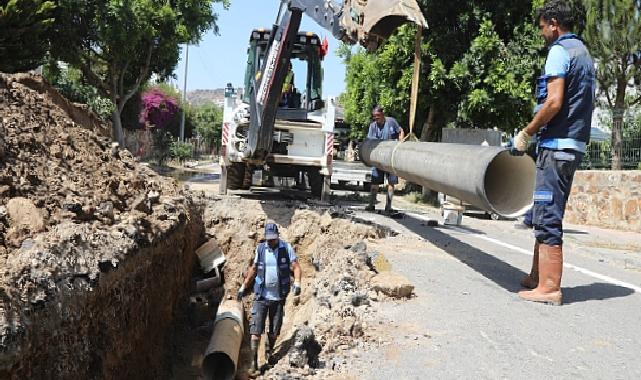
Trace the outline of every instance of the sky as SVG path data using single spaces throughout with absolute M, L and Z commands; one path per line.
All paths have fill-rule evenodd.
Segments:
M 275 21 L 277 16 L 280 0 L 231 0 L 230 10 L 224 10 L 220 4 L 215 4 L 214 8 L 218 15 L 219 36 L 210 31 L 205 35 L 198 45 L 189 47 L 189 62 L 187 74 L 187 90 L 224 88 L 230 81 L 234 87 L 242 87 L 243 83 L 247 59 L 246 53 L 250 34 L 253 29 L 262 27 L 270 29 Z M 323 97 L 337 96 L 344 91 L 345 66 L 335 53 L 340 43 L 332 35 L 309 18 L 304 15 L 300 31 L 313 31 L 322 38 L 327 37 L 329 44 L 329 52 L 324 61 Z M 175 71 L 178 87 L 182 90 L 184 84 L 185 62 L 185 50 L 183 49 L 180 61 Z M 295 86 L 299 88 L 303 85 L 304 77 L 302 73 L 295 76 Z M 294 65 L 294 73 L 298 74 L 297 65 Z

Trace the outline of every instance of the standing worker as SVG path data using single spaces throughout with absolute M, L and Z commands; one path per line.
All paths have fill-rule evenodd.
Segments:
M 250 268 L 242 285 L 238 292 L 237 299 L 241 301 L 246 289 L 253 280 L 254 284 L 254 299 L 252 307 L 252 316 L 250 324 L 251 346 L 252 361 L 250 371 L 255 375 L 258 371 L 258 349 L 261 336 L 264 331 L 267 316 L 269 316 L 269 330 L 267 336 L 266 359 L 269 363 L 272 356 L 274 346 L 282 325 L 285 301 L 291 289 L 296 298 L 301 294 L 301 269 L 294 251 L 290 244 L 280 239 L 277 225 L 274 221 L 268 220 L 265 226 L 265 241 L 260 243 L 256 249 L 253 264 Z M 292 287 L 290 276 L 292 270 L 294 274 L 294 283 Z
M 405 135 L 403 130 L 394 118 L 385 116 L 382 106 L 375 106 L 372 111 L 372 115 L 374 120 L 370 125 L 368 131 L 367 139 L 386 140 L 403 140 Z M 394 185 L 398 184 L 398 177 L 374 167 L 372 171 L 371 191 L 369 203 L 365 210 L 374 211 L 377 198 L 378 186 L 387 183 L 387 190 L 385 213 L 392 214 L 392 200 L 394 193 Z
M 558 305 L 562 304 L 561 282 L 563 263 L 563 229 L 562 222 L 574 175 L 582 160 L 590 137 L 591 122 L 596 90 L 594 63 L 584 43 L 571 31 L 574 23 L 573 11 L 568 1 L 548 0 L 538 12 L 538 22 L 541 33 L 549 48 L 543 78 L 546 82 L 547 98 L 528 126 L 515 137 L 515 149 L 525 151 L 531 136 L 540 131 L 534 199 L 533 221 L 536 239 L 531 274 L 521 283 L 530 283 L 533 290 L 519 292 L 519 296 L 525 300 Z

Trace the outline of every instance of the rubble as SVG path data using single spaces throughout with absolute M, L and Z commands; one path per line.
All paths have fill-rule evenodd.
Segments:
M 371 279 L 371 288 L 376 291 L 380 292 L 390 297 L 397 298 L 406 298 L 411 296 L 414 290 L 414 286 L 410 283 L 408 279 L 399 274 L 391 272 L 381 272 Z
M 264 224 L 267 219 L 273 219 L 278 223 L 282 238 L 293 245 L 303 270 L 302 293 L 297 303 L 289 296 L 285 308 L 285 321 L 276 349 L 282 353 L 275 355 L 281 358 L 262 375 L 261 379 L 323 379 L 335 375 L 343 366 L 341 360 L 365 341 L 378 339 L 369 332 L 368 324 L 373 324 L 378 302 L 387 299 L 387 295 L 373 288 L 372 280 L 379 275 L 371 262 L 381 259 L 382 255 L 368 249 L 367 240 L 381 238 L 383 233 L 374 227 L 354 222 L 346 218 L 331 217 L 332 209 L 327 212 L 314 210 L 303 204 L 261 201 L 224 197 L 210 200 L 205 211 L 206 233 L 216 240 L 226 256 L 225 273 L 225 291 L 228 297 L 233 297 L 239 287 L 245 271 L 254 255 L 254 249 L 262 237 Z M 240 374 L 247 370 L 249 351 L 245 346 L 241 351 Z M 251 307 L 252 295 L 244 298 L 246 311 Z M 405 296 L 407 291 L 404 285 L 395 292 Z

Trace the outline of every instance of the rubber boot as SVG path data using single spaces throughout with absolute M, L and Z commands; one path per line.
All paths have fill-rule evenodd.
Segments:
M 540 244 L 539 249 L 539 281 L 538 285 L 535 289 L 528 291 L 522 291 L 518 293 L 521 298 L 528 301 L 536 302 L 540 302 L 552 305 L 559 306 L 562 304 L 562 295 L 560 285 L 562 276 L 563 260 L 562 246 L 558 245 L 553 246 L 545 244 Z
M 265 350 L 265 356 L 267 363 L 272 364 L 273 364 L 273 352 L 276 340 L 276 337 L 272 337 L 268 335 L 267 342 L 267 346 Z
M 537 241 L 534 246 L 533 255 L 533 259 L 530 274 L 526 276 L 522 279 L 520 283 L 522 287 L 530 289 L 534 289 L 538 286 L 539 276 L 539 244 Z
M 385 211 L 387 214 L 391 214 L 393 211 L 392 206 L 392 202 L 394 194 L 394 190 L 393 188 L 391 189 L 388 188 L 386 198 L 386 202 Z
M 252 357 L 249 373 L 250 376 L 254 376 L 258 374 L 258 354 L 259 340 L 253 340 L 253 338 L 250 342 L 251 353 Z

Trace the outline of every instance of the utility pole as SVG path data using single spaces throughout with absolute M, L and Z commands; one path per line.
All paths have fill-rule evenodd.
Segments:
M 186 44 L 185 68 L 184 77 L 183 95 L 182 108 L 181 116 L 180 131 L 180 141 L 183 142 L 185 141 L 184 134 L 185 136 L 185 111 L 187 104 L 186 98 L 187 82 L 188 69 L 189 57 L 189 46 L 190 45 Z

